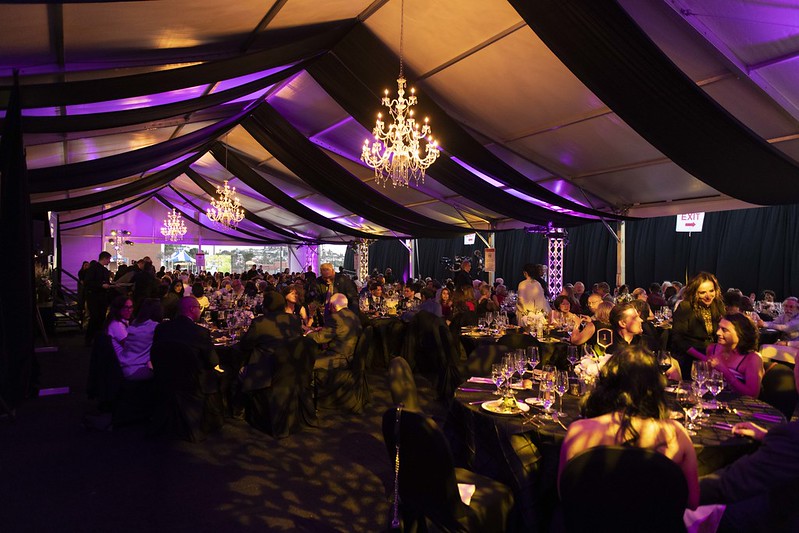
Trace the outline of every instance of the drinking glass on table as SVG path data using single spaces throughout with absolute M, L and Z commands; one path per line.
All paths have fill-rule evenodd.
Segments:
M 723 375 L 718 370 L 713 370 L 710 374 L 710 376 L 707 381 L 707 387 L 709 391 L 713 396 L 713 409 L 718 409 L 717 395 L 723 390 L 724 386 L 724 382 Z
M 672 365 L 672 361 L 670 351 L 658 351 L 656 355 L 657 359 L 658 366 L 662 374 L 666 374 Z
M 579 350 L 577 346 L 568 346 L 567 351 L 567 359 L 573 371 L 575 365 L 579 360 Z
M 523 387 L 524 374 L 526 370 L 527 362 L 525 358 L 525 353 L 523 349 L 520 349 L 516 351 L 514 362 L 516 363 L 516 370 L 520 377 L 520 385 Z
M 553 393 L 555 389 L 554 373 L 550 372 L 545 374 L 541 379 L 539 395 L 542 401 L 544 409 L 544 413 L 542 417 L 547 419 L 551 418 L 552 409 L 551 408 L 554 402 Z
M 501 386 L 504 382 L 504 376 L 503 367 L 501 363 L 493 363 L 491 369 L 491 378 L 497 389 L 493 394 L 498 396 L 502 394 L 500 390 Z
M 531 366 L 531 371 L 534 371 L 540 361 L 539 352 L 538 347 L 534 346 L 531 346 L 526 349 L 527 360 L 527 364 Z
M 564 394 L 568 391 L 569 385 L 569 375 L 567 371 L 558 371 L 555 376 L 555 391 L 558 395 L 559 399 L 559 408 L 557 414 L 559 416 L 565 416 L 566 414 L 563 410 L 562 404 L 563 400 L 562 399 Z
M 689 435 L 696 435 L 695 428 L 692 422 L 696 417 L 698 413 L 696 405 L 697 399 L 691 390 L 679 389 L 677 393 L 677 402 L 684 412 L 684 425 Z
M 699 384 L 699 383 L 695 381 L 690 384 L 691 391 L 697 400 L 697 404 L 696 402 L 698 413 L 696 418 L 710 417 L 704 412 L 702 398 L 705 391 L 704 386 Z

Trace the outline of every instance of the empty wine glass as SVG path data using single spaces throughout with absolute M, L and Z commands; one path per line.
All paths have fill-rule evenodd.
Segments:
M 696 435 L 692 422 L 692 421 L 696 416 L 696 397 L 690 390 L 682 389 L 678 389 L 677 394 L 677 402 L 684 412 L 684 425 L 689 435 Z M 690 413 L 693 409 L 694 413 L 693 418 Z
M 559 399 L 559 408 L 557 414 L 559 416 L 564 416 L 567 414 L 563 412 L 563 395 L 568 391 L 569 385 L 569 376 L 567 371 L 560 371 L 556 373 L 555 380 L 555 391 L 558 395 Z
M 534 371 L 540 361 L 538 347 L 534 346 L 529 346 L 526 351 L 527 355 L 527 364 L 531 366 L 531 371 Z
M 493 394 L 498 396 L 501 395 L 500 387 L 504 383 L 504 379 L 502 365 L 501 363 L 493 363 L 491 369 L 491 378 L 497 389 Z
M 568 346 L 567 351 L 567 359 L 573 371 L 575 365 L 579 360 L 579 351 L 577 346 Z
M 527 363 L 525 358 L 524 349 L 519 349 L 516 353 L 514 361 L 516 365 L 516 370 L 520 377 L 520 385 L 523 386 L 523 376 L 525 372 Z
M 712 404 L 714 409 L 718 409 L 717 395 L 723 390 L 724 384 L 723 376 L 719 371 L 713 370 L 707 382 L 707 387 L 709 391 L 713 396 L 713 400 Z
M 540 395 L 544 409 L 544 413 L 542 417 L 547 419 L 551 418 L 552 409 L 551 408 L 554 402 L 552 394 L 555 388 L 554 376 L 553 373 L 546 373 L 543 377 L 540 384 Z

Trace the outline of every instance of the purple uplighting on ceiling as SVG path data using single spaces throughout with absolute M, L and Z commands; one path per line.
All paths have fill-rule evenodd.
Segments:
M 262 78 L 284 70 L 296 64 L 297 63 L 292 63 L 286 65 L 234 78 L 218 82 L 211 92 L 212 94 L 239 86 Z
M 161 165 L 153 168 L 148 171 L 148 173 L 166 169 L 194 156 L 197 152 L 190 152 L 184 155 Z

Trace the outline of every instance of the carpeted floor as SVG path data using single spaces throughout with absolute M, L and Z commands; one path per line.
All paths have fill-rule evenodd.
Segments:
M 244 421 L 228 420 L 222 431 L 197 444 L 148 438 L 143 427 L 124 428 L 114 431 L 91 431 L 83 428 L 81 418 L 96 407 L 86 398 L 85 387 L 88 365 L 88 349 L 83 347 L 81 335 L 63 334 L 50 342 L 59 346 L 58 352 L 38 354 L 41 388 L 69 387 L 69 393 L 28 399 L 17 407 L 15 419 L 0 418 L 0 531 L 232 531 L 248 529 L 311 532 L 382 532 L 387 522 L 392 468 L 382 440 L 380 418 L 391 403 L 383 373 L 370 373 L 372 403 L 362 416 L 322 411 L 323 428 L 312 429 L 278 441 L 251 428 Z M 420 398 L 427 413 L 441 416 L 443 407 L 428 399 L 434 397 L 429 383 L 418 377 Z

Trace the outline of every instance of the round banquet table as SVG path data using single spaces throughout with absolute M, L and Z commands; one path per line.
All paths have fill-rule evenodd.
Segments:
M 492 384 L 480 382 L 465 382 L 458 390 L 448 412 L 445 428 L 456 464 L 505 483 L 513 488 L 517 504 L 518 528 L 546 531 L 558 501 L 556 486 L 560 448 L 567 430 L 552 420 L 529 423 L 522 415 L 500 415 L 489 412 L 481 407 L 482 402 L 498 399 L 492 392 L 496 389 Z M 784 423 L 783 415 L 770 405 L 752 398 L 737 397 L 723 391 L 717 398 L 729 406 L 729 410 L 706 410 L 710 417 L 702 421 L 702 426 L 692 438 L 697 453 L 699 475 L 707 474 L 756 449 L 757 443 L 747 437 L 733 436 L 728 429 L 717 429 L 716 424 L 734 424 L 741 421 L 753 421 L 768 429 L 781 422 L 762 421 L 759 416 L 773 416 Z M 567 393 L 563 398 L 563 411 L 568 415 L 559 419 L 566 427 L 579 416 L 579 397 Z M 516 390 L 519 402 L 538 395 L 535 383 L 534 390 Z M 540 414 L 540 408 L 531 405 L 528 415 Z M 675 396 L 669 393 L 669 401 L 675 402 Z M 674 402 L 671 409 L 680 411 Z M 557 400 L 552 409 L 559 406 Z

